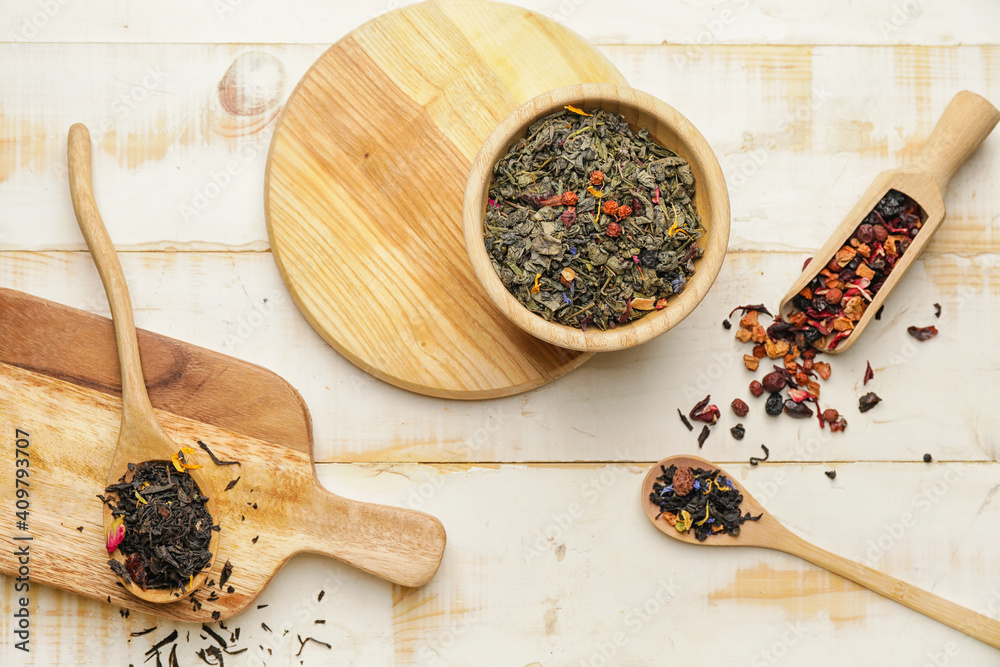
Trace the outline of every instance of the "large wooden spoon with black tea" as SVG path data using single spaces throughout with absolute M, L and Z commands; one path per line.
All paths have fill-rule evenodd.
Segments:
M 730 475 L 708 461 L 694 456 L 673 456 L 665 459 L 654 465 L 644 479 L 642 487 L 642 503 L 648 517 L 661 532 L 680 541 L 701 546 L 743 546 L 767 548 L 794 555 L 857 583 L 871 590 L 996 648 L 1000 648 L 1000 623 L 940 597 L 870 568 L 819 548 L 791 532 L 780 523 Z M 748 521 L 743 524 L 739 535 L 734 537 L 724 532 L 708 536 L 704 542 L 699 542 L 691 530 L 680 532 L 661 516 L 660 506 L 649 500 L 656 480 L 662 473 L 661 467 L 668 468 L 672 465 L 709 470 L 719 469 L 743 495 L 742 514 L 762 515 L 759 521 Z
M 70 127 L 68 142 L 68 160 L 71 195 L 76 216 L 103 283 L 110 306 L 116 339 L 122 379 L 122 417 L 118 443 L 107 478 L 109 486 L 130 474 L 129 465 L 150 461 L 165 461 L 167 465 L 180 448 L 167 436 L 154 412 L 145 386 L 129 292 L 121 265 L 95 202 L 91 172 L 91 139 L 87 128 L 80 123 Z M 152 603 L 170 603 L 190 594 L 205 581 L 218 552 L 219 532 L 214 530 L 208 547 L 213 559 L 183 590 L 156 588 L 143 589 L 132 581 L 123 579 L 122 584 L 135 596 Z M 104 510 L 104 523 L 106 532 L 114 519 L 110 507 L 106 504 Z M 206 489 L 198 470 L 188 470 L 200 489 Z M 213 500 L 209 498 L 205 506 L 212 517 L 217 516 Z M 116 560 L 123 561 L 119 550 L 115 552 Z

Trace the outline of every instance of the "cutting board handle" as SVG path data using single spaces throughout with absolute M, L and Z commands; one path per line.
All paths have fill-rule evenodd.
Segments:
M 966 90 L 955 95 L 936 124 L 930 136 L 912 164 L 932 175 L 943 193 L 956 171 L 972 154 L 987 137 L 1000 119 L 1000 111 L 984 97 Z
M 298 551 L 318 553 L 337 559 L 393 583 L 409 587 L 418 587 L 427 583 L 437 572 L 444 552 L 446 537 L 444 526 L 434 517 L 418 511 L 350 500 L 326 491 L 316 483 L 306 503 L 298 527 L 305 545 Z

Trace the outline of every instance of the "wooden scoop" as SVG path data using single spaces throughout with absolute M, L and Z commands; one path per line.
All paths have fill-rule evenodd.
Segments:
M 779 316 L 785 320 L 797 310 L 790 301 L 816 277 L 840 248 L 846 243 L 857 227 L 889 190 L 894 189 L 910 197 L 921 207 L 926 217 L 923 226 L 856 324 L 852 334 L 838 343 L 832 351 L 826 347 L 831 337 L 817 341 L 816 345 L 828 353 L 842 353 L 851 346 L 878 311 L 885 299 L 920 254 L 944 219 L 945 209 L 943 194 L 953 175 L 985 139 L 1000 119 L 1000 112 L 986 99 L 969 91 L 961 91 L 951 100 L 922 149 L 913 161 L 901 168 L 885 171 L 878 176 L 807 266 L 780 303 Z
M 649 501 L 654 482 L 662 474 L 661 467 L 678 466 L 714 470 L 719 467 L 703 459 L 691 456 L 673 456 L 665 459 L 654 465 L 644 479 L 642 487 L 642 503 L 648 517 L 660 531 L 677 540 L 701 546 L 747 546 L 773 549 L 799 557 L 868 588 L 886 597 L 996 648 L 1000 648 L 1000 623 L 994 620 L 877 571 L 826 551 L 802 539 L 784 527 L 759 504 L 734 477 L 719 469 L 742 495 L 741 513 L 750 512 L 753 516 L 762 515 L 760 521 L 748 521 L 742 525 L 740 534 L 736 537 L 723 533 L 708 536 L 704 542 L 699 542 L 691 530 L 681 534 L 660 515 L 660 506 Z
M 91 140 L 87 128 L 80 123 L 70 127 L 68 142 L 68 161 L 71 196 L 77 219 L 98 270 L 109 301 L 117 344 L 122 381 L 122 419 L 117 447 L 107 478 L 108 484 L 116 483 L 129 472 L 127 464 L 155 460 L 169 461 L 180 448 L 164 432 L 149 400 L 142 371 L 130 297 L 121 265 L 96 205 L 93 193 L 91 170 Z M 169 603 L 189 595 L 205 581 L 218 552 L 219 531 L 213 531 L 209 547 L 213 559 L 203 571 L 194 576 L 192 583 L 183 591 L 164 589 L 142 589 L 132 581 L 122 581 L 123 585 L 135 596 L 151 603 Z M 114 518 L 110 507 L 104 506 L 104 521 L 106 533 Z M 201 489 L 205 488 L 199 470 L 189 470 L 190 474 Z M 213 499 L 209 499 L 205 506 L 214 519 L 218 516 Z M 118 549 L 113 556 L 124 563 L 124 557 Z

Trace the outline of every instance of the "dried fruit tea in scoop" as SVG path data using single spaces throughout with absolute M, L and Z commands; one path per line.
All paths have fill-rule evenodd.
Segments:
M 797 344 L 801 351 L 814 344 L 831 350 L 851 335 L 856 325 L 922 227 L 925 216 L 917 204 L 901 192 L 890 190 L 856 228 L 846 244 L 841 247 L 832 258 L 817 258 L 813 261 L 827 262 L 816 277 L 793 298 L 794 313 L 787 318 L 787 327 L 781 333 L 781 339 Z
M 747 521 L 758 521 L 762 515 L 754 517 L 749 513 L 741 514 L 742 493 L 738 491 L 725 475 L 721 475 L 719 470 L 671 466 L 667 468 L 661 467 L 662 474 L 653 485 L 650 502 L 660 507 L 661 514 L 671 526 L 680 532 L 692 531 L 700 542 L 713 534 L 724 532 L 733 536 L 740 535 L 740 526 Z
M 585 330 L 590 324 L 603 330 L 627 323 L 666 306 L 668 297 L 683 291 L 703 251 L 697 243 L 705 231 L 694 207 L 695 184 L 692 170 L 684 159 L 651 139 L 647 130 L 633 131 L 622 116 L 598 109 L 588 113 L 572 106 L 534 122 L 494 168 L 484 222 L 485 246 L 501 282 L 527 309 L 549 321 Z
M 125 557 L 125 565 L 116 560 L 109 561 L 112 570 L 126 581 L 130 580 L 143 589 L 185 589 L 193 577 L 211 563 L 212 555 L 209 546 L 214 528 L 212 518 L 205 506 L 207 500 L 186 470 L 195 466 L 184 461 L 182 449 L 172 462 L 152 461 L 128 465 L 133 478 L 126 482 L 127 474 L 121 481 L 106 488 L 106 493 L 119 495 L 116 503 L 109 497 L 105 499 L 115 518 L 109 533 L 107 547 L 110 555 L 118 548 Z

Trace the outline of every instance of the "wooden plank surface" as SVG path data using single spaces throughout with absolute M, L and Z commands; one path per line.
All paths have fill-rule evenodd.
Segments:
M 68 204 L 64 132 L 77 120 L 105 130 L 95 161 L 98 199 L 112 235 L 129 250 L 123 258 L 142 327 L 270 367 L 300 391 L 313 416 L 320 478 L 341 495 L 428 511 L 441 516 L 451 538 L 442 569 L 430 588 L 405 591 L 318 556 L 298 556 L 283 568 L 250 609 L 227 622 L 249 652 L 227 658 L 227 664 L 460 665 L 481 663 L 506 665 L 717 664 L 994 664 L 996 651 L 794 559 L 753 550 L 706 554 L 662 538 L 641 514 L 636 491 L 648 464 L 672 453 L 695 453 L 724 462 L 783 521 L 812 542 L 1000 619 L 995 540 L 998 421 L 990 393 L 1000 362 L 993 335 L 1000 322 L 1000 188 L 995 177 L 1000 141 L 993 135 L 953 181 L 945 197 L 948 219 L 859 345 L 837 359 L 821 400 L 848 414 L 848 431 L 820 439 L 815 422 L 768 421 L 753 401 L 744 442 L 730 438 L 728 413 L 701 450 L 674 413 L 710 393 L 721 407 L 746 390 L 741 349 L 718 323 L 737 303 L 777 302 L 800 268 L 880 170 L 897 166 L 917 150 L 952 94 L 966 88 L 1000 101 L 997 3 L 732 1 L 661 4 L 635 0 L 607 5 L 577 0 L 520 0 L 593 40 L 630 83 L 663 99 L 690 118 L 715 149 L 728 180 L 733 214 L 730 252 L 715 289 L 680 327 L 638 351 L 600 356 L 566 378 L 517 398 L 465 403 L 418 397 L 373 380 L 331 350 L 296 311 L 268 251 L 262 200 L 264 159 L 278 113 L 296 80 L 329 45 L 364 21 L 403 3 L 374 0 L 340 3 L 177 0 L 169 9 L 128 1 L 103 7 L 63 1 L 12 0 L 0 14 L 0 283 L 106 316 L 106 305 Z M 200 663 L 196 650 L 215 643 L 196 625 L 165 622 L 37 585 L 31 591 L 32 654 L 14 650 L 10 638 L 15 581 L 0 577 L 0 661 L 4 664 L 140 664 L 155 641 L 179 630 L 181 664 Z M 884 403 L 863 416 L 854 408 L 868 360 Z M 936 324 L 942 334 L 922 345 L 905 335 L 906 326 Z M 751 469 L 744 463 L 767 442 L 776 464 Z M 720 627 L 726 634 L 707 657 L 699 638 Z M 332 647 L 308 643 L 299 657 L 296 635 L 317 637 Z

